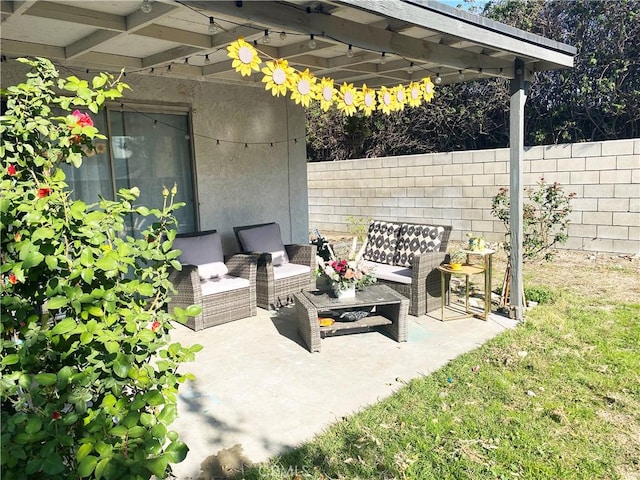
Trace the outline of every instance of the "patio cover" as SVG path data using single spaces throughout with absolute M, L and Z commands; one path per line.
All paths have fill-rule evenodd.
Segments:
M 512 89 L 510 123 L 511 165 L 510 169 L 512 266 L 511 303 L 513 317 L 523 319 L 522 251 L 522 163 L 524 152 L 524 108 L 529 83 L 534 72 L 572 67 L 576 48 L 429 0 L 248 1 L 97 0 L 81 1 L 46 0 L 4 1 L 0 3 L 2 19 L 0 52 L 3 57 L 42 56 L 67 67 L 84 70 L 125 72 L 146 75 L 160 75 L 216 82 L 253 85 L 262 88 L 261 75 L 242 77 L 232 69 L 226 50 L 227 45 L 241 36 L 271 58 L 286 58 L 292 66 L 300 70 L 307 68 L 317 77 L 329 76 L 337 83 L 346 82 L 373 87 L 403 83 L 429 76 L 439 85 L 492 77 L 503 77 L 511 80 Z

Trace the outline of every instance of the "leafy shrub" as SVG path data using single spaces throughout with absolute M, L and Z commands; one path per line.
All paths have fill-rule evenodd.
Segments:
M 87 114 L 73 108 L 85 108 L 95 113 L 105 101 L 118 98 L 127 86 L 105 72 L 88 82 L 72 76 L 62 80 L 51 61 L 18 59 L 31 67 L 25 82 L 2 91 L 8 106 L 0 120 L 2 175 L 0 192 L 1 290 L 2 321 L 0 330 L 2 451 L 0 476 L 4 479 L 44 478 L 147 479 L 154 475 L 162 479 L 171 472 L 170 464 L 183 460 L 188 448 L 168 427 L 176 417 L 177 387 L 191 375 L 177 372 L 180 362 L 192 360 L 199 347 L 186 348 L 169 340 L 170 321 L 198 313 L 197 307 L 177 312 L 176 317 L 165 312 L 171 289 L 169 267 L 181 268 L 171 244 L 176 234 L 172 212 L 181 205 L 173 203 L 175 191 L 163 190 L 165 202 L 162 210 L 133 205 L 139 194 L 136 188 L 120 190 L 118 201 L 102 199 L 93 205 L 71 200 L 63 170 L 57 167 L 63 162 L 80 166 L 83 156 L 92 155 L 94 139 L 103 139 Z M 126 235 L 125 217 L 150 216 L 156 220 L 136 239 Z
M 543 286 L 534 286 L 532 287 L 525 287 L 525 296 L 526 300 L 535 302 L 539 304 L 549 304 L 554 303 L 557 299 L 557 292 Z

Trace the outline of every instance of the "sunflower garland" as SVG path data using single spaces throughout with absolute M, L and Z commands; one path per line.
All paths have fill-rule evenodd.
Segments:
M 334 86 L 334 80 L 327 77 L 318 80 L 308 68 L 301 72 L 291 67 L 286 59 L 274 59 L 267 62 L 261 70 L 262 61 L 255 47 L 241 38 L 227 46 L 228 56 L 233 59 L 232 68 L 243 76 L 249 76 L 255 71 L 264 73 L 262 80 L 265 85 L 265 90 L 270 91 L 273 96 L 286 96 L 289 91 L 291 99 L 297 104 L 309 108 L 311 101 L 319 100 L 322 111 L 326 112 L 334 105 L 347 116 L 352 116 L 359 110 L 366 116 L 370 116 L 376 109 L 386 114 L 404 110 L 405 106 L 418 107 L 423 101 L 429 103 L 434 95 L 434 85 L 429 76 L 418 82 L 413 81 L 407 86 L 401 84 L 391 88 L 383 86 L 376 90 L 364 84 L 358 89 L 351 83 L 343 83 L 338 91 Z

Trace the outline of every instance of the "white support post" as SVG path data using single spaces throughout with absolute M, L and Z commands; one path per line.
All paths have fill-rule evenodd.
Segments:
M 510 217 L 509 221 L 510 231 L 510 266 L 511 270 L 510 289 L 510 316 L 520 322 L 524 320 L 523 273 L 523 189 L 524 191 L 522 169 L 524 157 L 524 112 L 529 84 L 526 80 L 525 64 L 517 58 L 515 64 L 515 77 L 511 82 L 510 115 Z

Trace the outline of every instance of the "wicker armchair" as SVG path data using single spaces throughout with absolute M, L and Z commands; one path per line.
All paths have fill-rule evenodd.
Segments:
M 182 251 L 180 260 L 183 264 L 181 271 L 173 270 L 170 274 L 170 278 L 176 291 L 168 306 L 170 313 L 177 307 L 184 308 L 194 304 L 203 306 L 199 316 L 189 318 L 187 326 L 195 331 L 236 320 L 256 315 L 256 283 L 257 255 L 237 254 L 225 259 L 222 255 L 220 236 L 214 230 L 193 234 L 179 235 L 174 242 L 174 247 Z
M 293 302 L 293 293 L 305 290 L 315 289 L 316 251 L 316 246 L 309 244 L 292 244 L 284 245 L 281 239 L 280 228 L 276 222 L 264 224 L 234 227 L 235 236 L 242 251 L 259 255 L 257 267 L 256 282 L 256 300 L 258 306 L 267 310 L 274 309 Z

